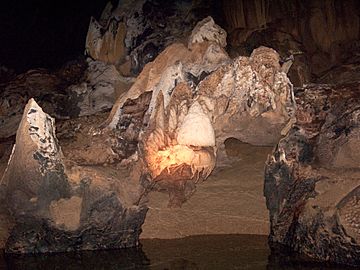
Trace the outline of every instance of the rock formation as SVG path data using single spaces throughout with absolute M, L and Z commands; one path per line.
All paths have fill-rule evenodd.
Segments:
M 312 260 L 360 266 L 359 171 L 359 67 L 359 6 L 355 0 L 337 1 L 277 1 L 259 0 L 214 1 L 210 4 L 223 8 L 229 34 L 209 17 L 199 11 L 208 1 L 180 1 L 124 0 L 115 8 L 109 2 L 98 21 L 91 18 L 86 41 L 87 59 L 79 59 L 54 72 L 38 68 L 16 76 L 8 69 L 0 66 L 0 142 L 7 142 L 0 147 L 0 204 L 0 241 L 9 253 L 30 253 L 130 247 L 137 246 L 140 232 L 147 210 L 146 202 L 148 193 L 154 190 L 169 193 L 169 207 L 179 207 L 194 193 L 197 184 L 207 179 L 215 167 L 227 162 L 224 149 L 225 140 L 232 138 L 254 145 L 277 145 L 266 164 L 264 189 L 271 220 L 270 244 L 273 250 L 294 252 Z M 331 85 L 304 85 L 312 80 L 323 83 L 339 83 Z M 288 75 L 298 87 L 294 93 Z M 16 132 L 16 142 L 10 151 L 12 137 Z M 57 135 L 53 117 L 57 117 Z M 2 162 L 9 156 L 6 167 Z
M 26 106 L 17 134 L 16 141 L 7 167 L 1 181 L 1 201 L 7 211 L 11 226 L 8 231 L 9 235 L 5 247 L 7 252 L 17 253 L 59 252 L 83 249 L 87 250 L 96 249 L 130 247 L 138 245 L 138 239 L 147 209 L 140 200 L 142 189 L 138 182 L 131 181 L 126 172 L 109 168 L 105 170 L 92 167 L 83 167 L 67 163 L 56 138 L 55 133 L 54 120 L 42 111 L 42 110 L 32 98 Z M 121 173 L 121 178 L 117 177 Z
M 149 187 L 168 191 L 170 196 L 170 205 L 181 205 L 193 191 L 197 182 L 206 179 L 214 167 L 217 159 L 220 164 L 225 156 L 221 154 L 224 141 L 230 136 L 252 144 L 263 145 L 275 144 L 280 136 L 280 131 L 292 120 L 294 109 L 292 86 L 279 63 L 279 56 L 274 50 L 263 47 L 253 51 L 251 57 L 240 57 L 231 61 L 222 47 L 226 45 L 224 31 L 210 18 L 206 18 L 195 27 L 189 39 L 188 47 L 175 42 L 166 49 L 152 62 L 146 65 L 134 84 L 125 95 L 119 98 L 113 108 L 107 123 L 108 130 L 120 130 L 124 133 L 130 133 L 139 143 L 138 157 L 143 159 L 147 167 L 144 172 L 148 177 Z M 145 102 L 146 106 L 141 105 L 143 118 L 132 118 L 134 110 L 129 107 L 140 108 L 135 104 Z
M 342 85 L 311 85 L 296 91 L 297 108 L 296 113 L 296 122 L 285 137 L 281 139 L 273 153 L 268 159 L 265 172 L 265 194 L 267 201 L 267 206 L 270 212 L 271 226 L 270 243 L 273 249 L 288 253 L 294 252 L 305 258 L 317 261 L 354 265 L 360 265 L 359 194 L 359 182 L 360 178 L 359 163 L 359 82 Z
M 114 7 L 109 2 L 98 21 L 93 18 L 91 19 L 86 40 L 86 51 L 88 55 L 94 59 L 113 64 L 119 67 L 126 67 L 126 71 L 121 75 L 128 76 L 134 76 L 139 74 L 145 65 L 155 59 L 157 55 L 169 45 L 175 42 L 184 41 L 191 32 L 196 23 L 204 17 L 196 11 L 209 5 L 206 1 L 196 1 L 196 2 L 181 0 L 175 3 L 167 1 L 140 0 L 132 1 L 119 1 L 118 6 Z
M 252 144 L 263 145 L 273 144 L 279 138 L 282 129 L 292 123 L 294 108 L 292 86 L 279 62 L 279 56 L 274 50 L 264 47 L 257 48 L 250 57 L 241 57 L 231 60 L 224 49 L 226 45 L 226 32 L 216 24 L 211 17 L 207 17 L 194 28 L 186 45 L 182 43 L 174 43 L 166 48 L 154 61 L 147 64 L 130 89 L 120 95 L 106 121 L 99 128 L 100 112 L 112 105 L 111 98 L 120 76 L 114 66 L 100 61 L 88 60 L 82 74 L 87 79 L 71 80 L 66 86 L 66 95 L 61 107 L 54 111 L 55 115 L 72 118 L 59 123 L 60 145 L 55 135 L 54 121 L 31 99 L 25 109 L 16 136 L 16 143 L 1 182 L 2 200 L 9 211 L 3 214 L 9 220 L 8 235 L 6 245 L 7 252 L 43 252 L 136 246 L 141 227 L 147 210 L 145 203 L 148 192 L 155 190 L 166 191 L 169 195 L 169 206 L 180 206 L 194 191 L 197 183 L 206 179 L 215 167 L 217 161 L 224 162 L 224 141 L 230 136 Z M 60 85 L 59 74 L 49 76 Z
M 52 116 L 61 119 L 72 118 L 87 115 L 91 115 L 100 112 L 108 110 L 112 107 L 117 97 L 129 88 L 132 83 L 132 78 L 125 78 L 121 76 L 114 66 L 98 61 L 89 60 L 82 60 L 74 61 L 69 63 L 54 73 L 44 69 L 39 69 L 31 70 L 23 74 L 18 75 L 14 79 L 0 85 L 3 91 L 0 94 L 0 121 L 2 128 L 0 131 L 0 138 L 6 138 L 15 134 L 21 118 L 23 111 L 28 99 L 32 98 L 36 99 L 44 110 Z
M 360 6 L 358 1 L 351 0 L 339 1 L 335 0 L 325 1 L 318 0 L 306 1 L 295 0 L 291 1 L 275 0 L 237 0 L 235 1 L 222 1 L 222 5 L 229 35 L 229 43 L 234 51 L 241 54 L 250 53 L 255 48 L 261 45 L 273 48 L 280 54 L 282 58 L 286 58 L 293 54 L 295 58 L 294 65 L 289 74 L 291 81 L 297 86 L 312 82 L 353 56 L 355 52 L 359 52 Z

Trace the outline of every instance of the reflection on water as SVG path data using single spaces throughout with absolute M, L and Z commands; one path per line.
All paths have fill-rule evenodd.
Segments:
M 337 268 L 333 268 L 302 264 L 285 261 L 279 257 L 270 254 L 267 244 L 267 240 L 265 236 L 247 235 L 208 235 L 204 236 L 194 236 L 181 239 L 167 240 L 142 240 L 142 248 L 122 250 L 99 251 L 45 255 L 28 256 L 2 255 L 0 262 L 0 269 L 25 269 L 30 270 L 35 269 L 39 270 L 52 269 L 123 269 L 160 269 L 158 270 L 173 269 L 177 270 L 184 269 L 262 269 L 273 270 L 277 269 L 290 270 L 301 270 L 299 269 L 312 270 L 328 269 L 337 270 L 344 269 L 344 267 Z

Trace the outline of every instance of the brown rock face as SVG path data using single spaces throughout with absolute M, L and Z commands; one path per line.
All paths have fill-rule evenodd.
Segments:
M 17 133 L 17 139 L 6 170 L 1 181 L 1 200 L 8 212 L 6 217 L 11 221 L 8 228 L 9 235 L 5 247 L 7 252 L 16 253 L 59 252 L 83 249 L 95 249 L 129 247 L 138 245 L 138 239 L 147 209 L 140 201 L 142 188 L 135 182 L 127 181 L 126 171 L 122 171 L 122 181 L 118 177 L 118 170 L 109 169 L 105 170 L 92 167 L 82 167 L 73 165 L 65 165 L 66 159 L 63 155 L 55 135 L 54 120 L 42 111 L 32 98 L 24 109 L 24 114 Z
M 129 1 L 120 1 L 118 5 L 113 7 L 111 3 L 107 5 L 98 21 L 92 18 L 89 27 L 86 42 L 86 53 L 94 59 L 116 65 L 119 69 L 123 70 L 125 65 L 128 70 L 121 75 L 128 76 L 135 76 L 139 74 L 146 64 L 154 60 L 160 52 L 173 43 L 186 41 L 196 23 L 205 17 L 199 10 L 205 10 L 209 9 L 208 2 L 204 1 L 188 2 L 190 1 L 181 1 L 177 3 L 165 1 L 157 2 L 146 0 Z M 226 32 L 222 29 L 221 38 L 226 45 Z M 209 25 L 214 26 L 212 21 Z
M 358 156 L 359 148 L 359 116 L 359 82 L 345 85 L 313 85 L 296 91 L 297 107 L 296 122 L 285 138 L 281 139 L 273 153 L 268 159 L 265 172 L 265 194 L 267 201 L 267 206 L 270 212 L 271 226 L 270 241 L 272 248 L 294 252 L 313 260 L 352 265 L 360 265 L 359 220 L 358 202 L 359 198 L 359 184 L 360 176 Z

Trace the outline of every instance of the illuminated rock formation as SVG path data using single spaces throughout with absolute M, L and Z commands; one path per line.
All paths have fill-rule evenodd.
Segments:
M 138 182 L 129 181 L 125 171 L 120 172 L 110 168 L 104 170 L 91 167 L 79 167 L 72 163 L 68 165 L 55 136 L 54 120 L 42 111 L 32 98 L 26 106 L 17 134 L 17 139 L 6 170 L 1 181 L 1 200 L 8 212 L 8 217 L 11 221 L 5 248 L 7 252 L 18 253 L 58 252 L 83 249 L 87 250 L 96 249 L 130 247 L 138 245 L 138 239 L 147 209 L 140 200 L 142 189 Z M 121 173 L 121 180 L 116 176 Z
M 9 215 L 13 220 L 6 246 L 7 252 L 39 252 L 136 246 L 141 226 L 147 210 L 145 203 L 148 192 L 155 190 L 166 191 L 169 195 L 169 206 L 181 206 L 194 192 L 197 184 L 208 177 L 217 163 L 225 162 L 223 142 L 230 137 L 252 144 L 261 145 L 275 144 L 283 130 L 287 131 L 293 122 L 294 106 L 292 87 L 279 62 L 279 56 L 274 50 L 264 47 L 257 48 L 250 57 L 241 57 L 231 60 L 224 49 L 226 33 L 210 18 L 206 18 L 195 27 L 187 44 L 175 43 L 167 47 L 154 61 L 147 64 L 130 89 L 120 95 L 107 119 L 100 128 L 81 117 L 68 120 L 60 132 L 64 152 L 60 148 L 54 132 L 53 120 L 31 99 L 25 110 L 17 134 L 16 146 L 2 180 L 4 195 L 3 200 L 8 205 Z M 118 74 L 114 66 L 98 61 L 89 60 L 85 73 L 87 79 L 66 88 L 77 96 L 73 97 L 77 116 L 103 110 L 102 104 L 109 105 L 108 98 Z M 95 91 L 90 91 L 90 85 L 94 85 Z
M 189 41 L 188 48 L 181 44 L 172 44 L 152 62 L 147 64 L 129 91 L 118 99 L 107 122 L 107 128 L 111 130 L 136 131 L 134 138 L 139 141 L 139 158 L 143 159 L 147 166 L 149 182 L 159 188 L 168 190 L 170 194 L 170 205 L 180 205 L 194 190 L 196 182 L 207 178 L 215 166 L 216 160 L 220 163 L 224 162 L 223 143 L 228 138 L 233 137 L 248 143 L 259 145 L 270 145 L 276 143 L 281 135 L 281 130 L 287 125 L 291 125 L 294 111 L 294 104 L 291 84 L 286 75 L 281 69 L 278 55 L 274 50 L 263 47 L 253 51 L 251 57 L 240 57 L 231 61 L 221 46 L 226 46 L 222 29 L 214 24 L 212 19 L 206 18 L 195 27 Z M 132 114 L 126 113 L 128 103 L 133 106 L 144 101 L 146 94 L 147 106 L 142 105 L 144 118 L 137 120 L 130 119 Z M 208 41 L 207 34 L 214 39 Z M 208 34 L 212 31 L 217 33 Z
M 297 90 L 297 101 L 296 122 L 285 138 L 281 139 L 272 155 L 268 159 L 265 172 L 265 194 L 267 201 L 267 206 L 270 212 L 271 226 L 270 243 L 273 249 L 282 251 L 286 254 L 293 252 L 313 260 L 344 264 L 360 265 L 360 258 L 359 203 L 360 198 L 359 143 L 359 82 L 345 85 L 313 85 Z

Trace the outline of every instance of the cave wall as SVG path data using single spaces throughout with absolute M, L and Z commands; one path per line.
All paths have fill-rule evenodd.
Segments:
M 312 80 L 331 68 L 338 65 L 351 56 L 354 50 L 358 49 L 360 29 L 360 2 L 353 0 L 329 0 L 325 1 L 317 0 L 307 1 L 293 0 L 289 1 L 277 0 L 236 0 L 234 1 L 222 1 L 224 16 L 226 23 L 226 28 L 229 34 L 229 42 L 237 53 L 248 53 L 260 45 L 270 46 L 275 49 L 284 57 L 294 54 L 298 55 L 298 62 L 305 62 L 309 67 L 312 76 L 304 80 Z

